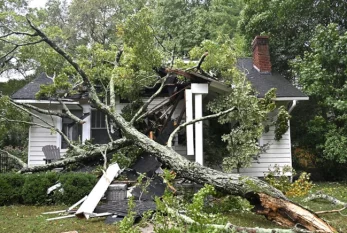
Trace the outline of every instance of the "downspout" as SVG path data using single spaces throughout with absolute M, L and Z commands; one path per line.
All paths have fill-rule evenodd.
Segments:
M 295 100 L 293 100 L 292 104 L 289 110 L 288 111 L 289 115 L 295 107 L 297 103 L 297 101 Z
M 294 100 L 293 99 L 291 107 L 289 108 L 288 113 L 290 114 L 295 107 L 297 103 L 297 102 L 298 101 Z M 293 182 L 293 173 L 290 177 L 290 181 Z M 290 146 L 291 144 L 291 137 L 290 139 Z M 291 156 L 292 158 L 292 154 L 291 152 Z

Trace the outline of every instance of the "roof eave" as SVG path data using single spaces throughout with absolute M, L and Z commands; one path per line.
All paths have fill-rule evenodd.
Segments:
M 277 97 L 273 99 L 276 101 L 289 101 L 298 100 L 296 101 L 303 100 L 309 100 L 309 97 L 307 96 L 305 97 Z

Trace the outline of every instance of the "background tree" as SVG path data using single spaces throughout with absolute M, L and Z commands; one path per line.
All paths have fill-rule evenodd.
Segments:
M 346 15 L 347 6 L 343 0 L 324 1 L 309 0 L 305 1 L 295 0 L 269 0 L 245 0 L 246 4 L 242 12 L 239 26 L 241 31 L 245 36 L 249 44 L 256 35 L 266 34 L 271 36 L 270 45 L 270 51 L 273 67 L 278 71 L 286 75 L 288 78 L 291 77 L 289 65 L 289 61 L 297 56 L 303 56 L 305 51 L 309 51 L 309 42 L 314 33 L 316 26 L 320 24 L 326 26 L 330 23 L 336 23 L 342 28 L 346 29 Z
M 319 160 L 325 163 L 329 161 L 331 166 L 338 167 L 338 164 L 347 164 L 347 158 L 345 151 L 347 148 L 346 115 L 347 111 L 346 98 L 346 87 L 347 79 L 346 72 L 347 50 L 346 46 L 347 40 L 347 33 L 336 24 L 330 24 L 326 27 L 322 26 L 318 26 L 314 35 L 310 42 L 310 52 L 306 52 L 302 59 L 298 58 L 294 63 L 295 70 L 300 78 L 300 83 L 305 91 L 316 103 L 316 108 L 314 113 L 304 127 L 306 134 L 312 141 L 303 141 L 302 145 L 309 147 L 313 153 L 317 155 Z

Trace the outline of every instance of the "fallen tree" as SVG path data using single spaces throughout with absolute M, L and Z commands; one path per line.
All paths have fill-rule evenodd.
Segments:
M 45 34 L 40 28 L 35 26 L 29 19 L 26 19 L 33 33 L 13 31 L 9 35 L 16 34 L 33 38 L 39 37 L 35 44 L 44 42 L 64 58 L 81 78 L 83 82 L 84 87 L 88 90 L 89 100 L 94 106 L 105 114 L 122 132 L 123 138 L 112 141 L 106 145 L 99 145 L 91 146 L 86 149 L 81 145 L 77 145 L 70 141 L 68 138 L 59 128 L 42 120 L 46 127 L 62 135 L 69 145 L 71 151 L 78 155 L 64 160 L 42 166 L 30 167 L 25 167 L 19 172 L 23 173 L 44 171 L 50 169 L 79 161 L 92 157 L 99 156 L 107 150 L 113 151 L 126 145 L 133 144 L 141 148 L 145 151 L 157 157 L 161 162 L 175 171 L 182 177 L 201 184 L 207 183 L 212 185 L 218 189 L 228 193 L 246 198 L 254 207 L 255 212 L 265 216 L 266 218 L 279 224 L 290 228 L 299 227 L 306 230 L 314 232 L 335 232 L 337 231 L 314 213 L 289 200 L 278 190 L 261 180 L 253 177 L 249 177 L 236 174 L 230 174 L 219 171 L 191 162 L 176 152 L 170 146 L 172 142 L 168 142 L 168 146 L 159 144 L 142 133 L 134 127 L 134 123 L 138 120 L 144 108 L 140 108 L 130 121 L 126 121 L 120 114 L 115 111 L 115 102 L 114 77 L 110 78 L 109 88 L 110 104 L 102 102 L 91 80 L 91 78 L 77 62 L 66 52 Z M 52 111 L 46 111 L 30 104 L 18 104 L 10 100 L 9 103 L 20 110 L 25 111 L 34 118 L 40 118 L 30 110 L 34 110 L 43 114 L 54 115 L 58 116 L 60 113 Z M 217 114 L 196 119 L 190 122 L 187 122 L 177 128 L 178 129 L 195 122 L 214 117 L 218 117 L 232 112 L 238 109 L 231 105 L 230 108 Z M 72 114 L 65 105 L 66 114 L 64 116 L 69 118 L 77 123 L 83 123 Z M 181 70 L 175 72 L 183 76 L 190 77 L 194 76 L 194 72 Z M 156 83 L 160 84 L 159 91 L 164 85 L 169 73 L 167 73 Z M 113 66 L 117 69 L 121 52 L 119 52 Z M 159 94 L 158 90 L 144 105 L 147 105 Z M 33 125 L 38 124 L 31 122 L 19 122 Z M 5 119 L 10 122 L 16 122 L 15 120 Z M 173 135 L 168 138 L 172 139 Z

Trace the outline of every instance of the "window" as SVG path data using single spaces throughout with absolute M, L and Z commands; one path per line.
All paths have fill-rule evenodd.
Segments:
M 75 122 L 69 118 L 62 118 L 62 131 L 66 136 L 67 134 L 68 139 L 72 141 L 81 141 L 82 137 L 82 125 Z M 70 112 L 80 118 L 82 117 L 82 110 L 70 110 Z M 61 148 L 64 149 L 68 148 L 68 143 L 62 137 L 61 144 Z
M 91 138 L 93 143 L 97 144 L 101 144 L 108 143 L 110 140 L 107 131 L 105 114 L 99 111 L 93 110 L 91 116 Z M 113 139 L 116 139 L 120 137 L 119 130 L 113 128 L 110 124 L 110 127 L 109 127 L 111 135 Z

